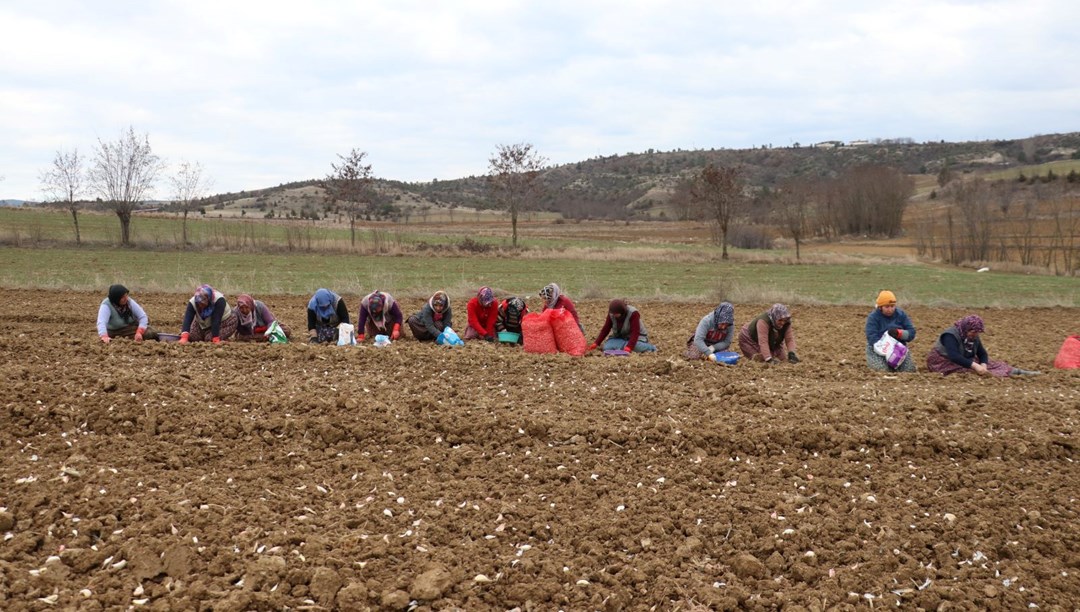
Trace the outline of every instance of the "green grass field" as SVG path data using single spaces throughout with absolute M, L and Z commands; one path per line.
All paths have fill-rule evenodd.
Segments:
M 681 301 L 727 299 L 740 303 L 790 302 L 797 303 L 870 304 L 880 289 L 893 289 L 905 304 L 977 307 L 1080 306 L 1080 279 L 1035 275 L 988 273 L 907 263 L 871 265 L 845 264 L 804 265 L 659 261 L 623 261 L 464 256 L 414 255 L 386 257 L 333 254 L 267 254 L 160 251 L 107 248 L 34 248 L 0 247 L 0 286 L 17 289 L 49 288 L 103 291 L 110 284 L 120 282 L 137 291 L 187 292 L 204 281 L 228 293 L 308 294 L 324 286 L 346 294 L 357 294 L 379 288 L 403 296 L 425 296 L 437 289 L 446 289 L 457 298 L 465 298 L 483 284 L 506 292 L 533 296 L 547 282 L 557 282 L 575 299 L 603 299 L 619 297 Z
M 1038 176 L 1047 176 L 1051 169 L 1059 178 L 1064 178 L 1069 172 L 1074 170 L 1080 173 L 1080 160 L 1061 160 L 1035 165 L 1024 166 L 1006 169 L 981 175 L 985 180 L 1010 180 L 1017 179 L 1022 172 L 1028 178 Z

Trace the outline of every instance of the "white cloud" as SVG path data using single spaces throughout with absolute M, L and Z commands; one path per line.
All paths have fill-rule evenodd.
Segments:
M 37 197 L 37 176 L 60 147 L 90 150 L 98 138 L 114 138 L 127 124 L 148 133 L 156 152 L 171 160 L 201 161 L 220 190 L 240 190 L 323 176 L 336 155 L 355 147 L 367 151 L 378 175 L 407 181 L 481 174 L 496 143 L 531 141 L 555 163 L 652 148 L 740 147 L 822 140 L 905 136 L 920 139 L 1008 138 L 1078 129 L 1080 76 L 1068 69 L 1080 49 L 1071 30 L 1080 18 L 1080 5 L 1062 0 L 855 2 L 765 0 L 747 3 L 626 1 L 515 3 L 474 0 L 455 2 L 252 2 L 190 0 L 148 3 L 15 0 L 0 7 L 6 37 L 0 67 L 0 197 Z

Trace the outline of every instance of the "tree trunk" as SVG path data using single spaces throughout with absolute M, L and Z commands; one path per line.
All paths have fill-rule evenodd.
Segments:
M 355 251 L 356 241 L 356 234 L 355 221 L 355 217 L 350 215 L 350 222 L 351 242 L 351 246 Z
M 182 250 L 186 250 L 188 243 L 187 224 L 188 210 L 185 208 L 183 212 L 182 231 Z
M 798 236 L 795 236 L 794 238 L 796 249 L 796 255 L 797 261 L 801 261 L 800 250 L 800 240 Z
M 79 224 L 77 214 L 77 210 L 74 206 L 70 208 L 70 210 L 73 217 L 74 225 L 76 236 L 76 241 L 77 245 L 81 245 L 81 240 Z
M 517 228 L 518 216 L 518 212 L 515 207 L 511 207 L 512 237 L 512 244 L 515 249 L 518 245 L 518 235 Z
M 121 246 L 130 246 L 130 237 L 131 211 L 117 210 L 116 213 L 119 219 L 121 226 Z

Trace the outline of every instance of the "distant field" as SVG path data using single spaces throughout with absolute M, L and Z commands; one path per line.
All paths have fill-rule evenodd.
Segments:
M 533 296 L 545 283 L 558 282 L 572 297 L 598 299 L 617 297 L 680 300 L 730 300 L 741 303 L 782 301 L 796 303 L 869 304 L 884 287 L 896 292 L 904 303 L 943 306 L 1080 306 L 1080 281 L 1074 278 L 998 273 L 979 273 L 969 270 L 903 263 L 868 265 L 850 264 L 793 265 L 756 263 L 585 260 L 508 257 L 409 255 L 388 257 L 335 254 L 252 254 L 81 248 L 40 249 L 0 247 L 0 287 L 20 289 L 47 288 L 102 290 L 117 281 L 136 291 L 191 291 L 198 283 L 209 283 L 229 293 L 307 294 L 322 286 L 353 295 L 379 288 L 404 296 L 425 296 L 437 289 L 448 289 L 455 298 L 465 298 L 483 284 L 502 292 Z
M 1026 177 L 1041 176 L 1047 176 L 1050 170 L 1060 177 L 1065 177 L 1069 172 L 1074 170 L 1080 173 L 1080 160 L 1061 160 L 1034 165 L 1011 168 L 979 175 L 986 180 L 1002 180 L 1017 179 L 1022 172 Z

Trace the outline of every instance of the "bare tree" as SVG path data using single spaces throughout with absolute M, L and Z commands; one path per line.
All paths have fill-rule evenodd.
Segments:
M 51 167 L 40 175 L 40 181 L 46 196 L 54 201 L 63 202 L 72 215 L 75 229 L 76 243 L 81 245 L 81 239 L 78 215 L 79 206 L 78 200 L 83 191 L 86 177 L 83 165 L 84 160 L 76 148 L 69 152 L 58 150 L 53 160 Z
M 535 151 L 532 144 L 526 143 L 507 145 L 497 145 L 496 152 L 489 160 L 488 184 L 498 207 L 510 212 L 512 227 L 512 243 L 515 248 L 518 243 L 517 225 L 519 212 L 529 207 L 539 195 L 541 187 L 538 179 L 547 161 Z
M 157 178 L 163 167 L 163 161 L 152 152 L 147 134 L 137 135 L 133 127 L 129 127 L 116 141 L 108 142 L 99 139 L 89 171 L 89 185 L 105 202 L 106 206 L 115 212 L 121 224 L 121 243 L 125 246 L 130 245 L 130 228 L 132 212 L 152 193 Z
M 333 202 L 342 202 L 350 222 L 351 244 L 355 249 L 356 241 L 356 221 L 364 211 L 365 203 L 371 200 L 370 191 L 373 180 L 372 168 L 371 164 L 364 164 L 367 153 L 354 148 L 347 156 L 338 155 L 341 164 L 331 164 L 332 172 L 324 181 L 324 188 Z
M 741 172 L 736 166 L 718 167 L 710 162 L 702 170 L 694 184 L 693 192 L 694 198 L 705 212 L 706 217 L 714 223 L 722 250 L 722 259 L 728 259 L 727 238 L 732 221 L 744 200 Z
M 797 260 L 801 259 L 800 247 L 802 241 L 810 231 L 810 218 L 812 214 L 814 187 L 807 179 L 791 179 L 780 185 L 773 193 L 775 211 L 781 228 L 791 236 L 795 243 Z
M 182 160 L 175 175 L 169 177 L 173 190 L 174 199 L 183 213 L 182 232 L 182 244 L 185 249 L 188 244 L 187 221 L 188 215 L 194 206 L 194 202 L 206 196 L 212 184 L 211 180 L 203 174 L 203 166 L 198 162 L 191 163 Z

